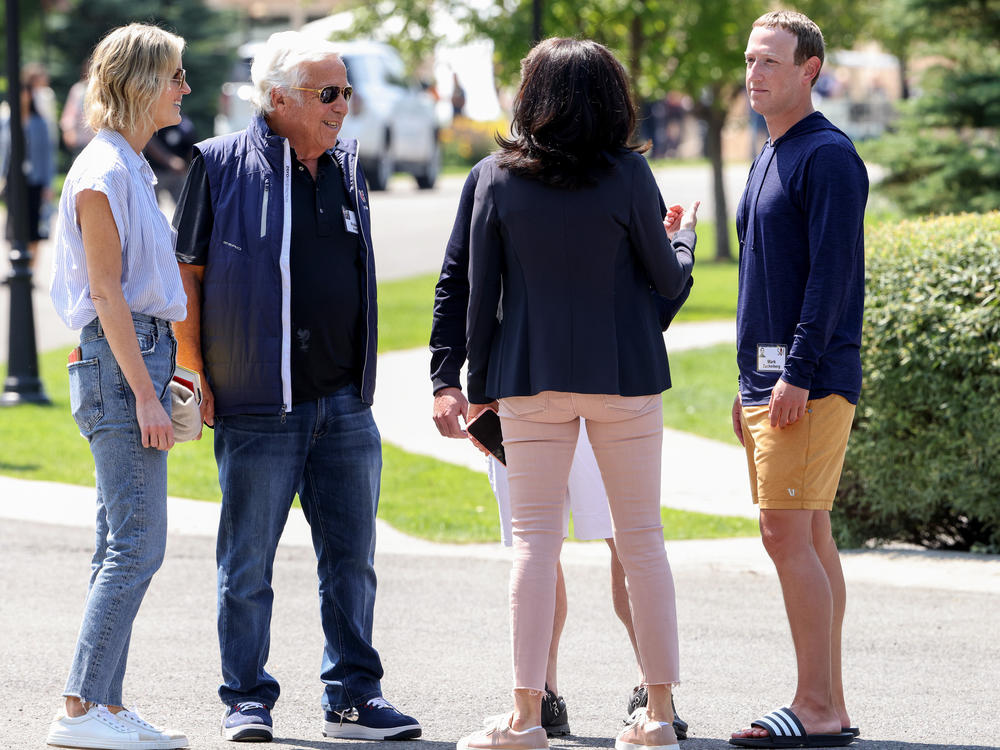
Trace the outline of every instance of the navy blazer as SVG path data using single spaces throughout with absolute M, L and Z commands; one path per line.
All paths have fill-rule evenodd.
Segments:
M 460 372 L 466 361 L 466 321 L 469 298 L 469 237 L 476 187 L 480 171 L 488 156 L 472 167 L 463 187 L 451 234 L 448 241 L 440 275 L 436 287 L 429 347 L 431 352 L 430 371 L 433 393 L 448 387 L 462 388 Z M 656 304 L 661 329 L 665 331 L 689 295 L 692 286 L 693 276 L 680 296 L 669 300 L 650 288 Z M 658 190 L 658 203 L 661 217 L 665 217 L 667 209 Z
M 638 396 L 660 393 L 671 385 L 655 297 L 649 287 L 671 300 L 684 293 L 693 269 L 695 232 L 679 231 L 672 245 L 664 233 L 658 188 L 646 160 L 634 151 L 612 156 L 614 167 L 593 186 L 574 190 L 553 187 L 499 168 L 492 157 L 483 163 L 476 188 L 470 235 L 469 285 L 470 297 L 467 320 L 468 396 L 471 403 L 486 403 L 497 398 L 533 395 L 546 390 Z

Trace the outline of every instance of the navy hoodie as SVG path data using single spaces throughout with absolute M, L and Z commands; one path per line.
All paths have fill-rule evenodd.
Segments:
M 850 139 L 817 111 L 799 121 L 775 142 L 767 142 L 753 164 L 737 213 L 740 256 L 737 337 L 740 394 L 743 405 L 767 404 L 778 377 L 793 385 L 810 390 L 811 400 L 837 393 L 856 405 L 861 387 L 860 345 L 864 295 L 863 217 L 868 193 L 867 172 Z M 785 359 L 783 371 L 758 371 L 758 346 L 784 346 Z

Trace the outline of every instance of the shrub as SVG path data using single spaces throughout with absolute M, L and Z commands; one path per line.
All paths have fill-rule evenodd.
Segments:
M 471 167 L 497 149 L 495 137 L 498 132 L 502 135 L 508 135 L 509 125 L 505 118 L 492 121 L 482 121 L 472 120 L 463 116 L 457 116 L 449 127 L 443 129 L 440 134 L 443 154 L 443 163 L 447 166 Z
M 834 514 L 834 523 L 840 543 L 855 547 L 869 540 L 909 542 L 936 548 L 1000 550 L 1000 424 L 995 420 L 1000 411 L 1000 212 L 909 221 L 875 228 L 868 237 L 866 314 L 862 346 L 864 382 Z

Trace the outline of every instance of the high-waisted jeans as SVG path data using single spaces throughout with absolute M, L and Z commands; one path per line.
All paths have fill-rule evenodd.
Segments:
M 154 573 L 162 563 L 166 542 L 167 452 L 143 446 L 137 419 L 135 397 L 112 352 L 97 318 L 82 329 L 80 339 L 81 359 L 69 365 L 71 411 L 83 436 L 88 439 L 95 463 L 97 480 L 96 539 L 89 590 L 69 677 L 63 694 L 94 702 L 121 706 L 122 691 L 133 621 Z M 164 408 L 170 414 L 169 382 L 175 368 L 176 344 L 169 322 L 134 312 L 132 318 L 143 359 Z
M 499 403 L 511 496 L 515 557 L 509 584 L 515 689 L 543 690 L 555 606 L 556 568 L 562 542 L 562 509 L 581 418 L 586 418 L 588 432 L 609 499 L 617 551 L 626 574 L 628 592 L 645 684 L 676 684 L 679 680 L 677 624 L 673 581 L 664 546 L 660 510 L 662 431 L 662 402 L 660 394 L 636 397 L 545 391 L 533 396 L 504 398 Z

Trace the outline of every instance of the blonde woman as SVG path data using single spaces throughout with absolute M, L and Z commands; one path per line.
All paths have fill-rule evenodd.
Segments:
M 182 97 L 190 92 L 182 65 L 183 39 L 156 27 L 136 23 L 110 32 L 95 48 L 85 106 L 88 123 L 97 133 L 70 168 L 62 193 L 54 243 L 55 256 L 50 296 L 67 327 L 81 330 L 80 345 L 69 358 L 71 411 L 94 456 L 97 481 L 96 543 L 88 596 L 66 687 L 64 711 L 51 723 L 47 743 L 64 747 L 142 750 L 187 747 L 186 736 L 156 727 L 124 707 L 122 691 L 133 621 L 152 577 L 162 562 L 166 539 L 166 458 L 173 443 L 168 386 L 175 365 L 176 345 L 170 324 L 185 317 L 186 299 L 173 253 L 174 233 L 155 202 L 152 170 L 140 152 L 157 129 L 179 123 Z

